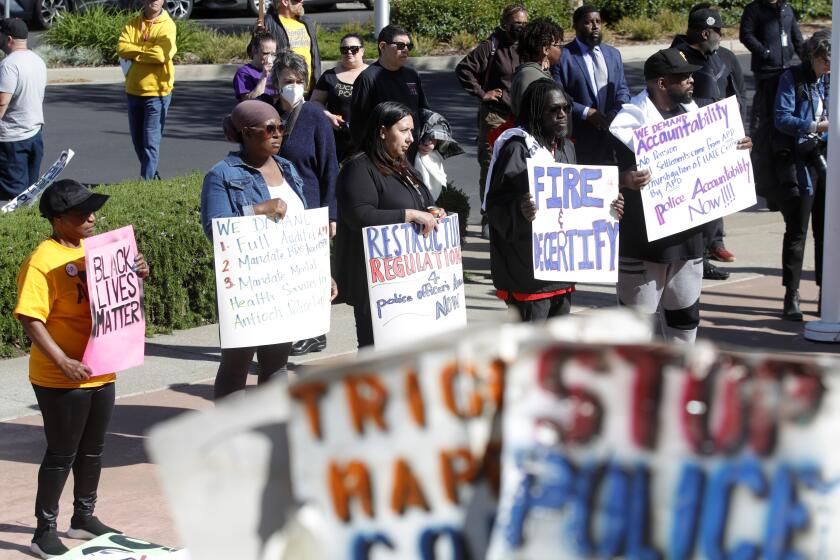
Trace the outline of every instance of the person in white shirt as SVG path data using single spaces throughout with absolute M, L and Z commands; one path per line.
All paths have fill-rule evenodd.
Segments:
M 40 57 L 27 47 L 28 28 L 22 20 L 14 18 L 0 20 L 0 47 L 6 55 L 0 63 L 0 200 L 11 200 L 38 180 L 43 152 L 42 128 L 44 123 L 43 102 L 47 78 L 46 65 Z

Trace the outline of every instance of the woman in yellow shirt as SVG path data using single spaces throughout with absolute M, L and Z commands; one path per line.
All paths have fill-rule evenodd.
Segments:
M 91 330 L 92 321 L 85 274 L 84 239 L 94 234 L 96 212 L 109 199 L 107 195 L 94 193 L 76 181 L 67 179 L 56 182 L 43 192 L 39 207 L 42 215 L 50 221 L 53 229 L 51 236 L 40 244 L 22 264 L 17 278 L 18 298 L 14 313 L 32 342 L 29 375 L 42 415 L 47 448 L 39 470 L 35 510 L 37 525 L 30 549 L 43 558 L 57 556 L 69 551 L 58 538 L 56 528 L 60 496 L 71 468 L 74 474 L 74 512 L 67 535 L 72 538 L 91 539 L 108 532 L 118 532 L 99 521 L 93 514 L 97 496 L 105 434 L 115 404 L 114 374 L 91 377 L 91 369 L 81 361 Z M 142 255 L 137 255 L 134 272 L 141 278 L 148 277 L 149 269 Z
M 159 147 L 174 84 L 174 66 L 173 59 L 177 51 L 175 22 L 163 8 L 163 0 L 143 0 L 143 11 L 125 26 L 118 41 L 117 53 L 126 72 L 126 87 L 130 133 L 135 151 L 141 164 L 140 177 L 147 180 L 158 177 Z

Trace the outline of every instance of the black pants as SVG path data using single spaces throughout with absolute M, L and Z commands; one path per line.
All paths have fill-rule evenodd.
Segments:
M 374 340 L 371 311 L 369 302 L 365 301 L 364 303 L 353 306 L 356 329 L 358 348 L 361 348 L 374 345 Z
M 517 310 L 523 322 L 541 322 L 553 317 L 570 314 L 571 310 L 571 292 L 547 298 L 527 301 L 518 301 L 510 298 L 507 302 L 508 306 Z
M 750 134 L 753 137 L 759 126 L 763 123 L 768 122 L 772 123 L 774 110 L 776 93 L 780 77 L 780 74 L 775 76 L 755 79 L 755 92 L 751 108 L 749 128 Z
M 278 373 L 285 373 L 292 343 L 285 343 L 252 347 L 221 349 L 221 362 L 218 369 L 214 385 L 214 401 L 245 388 L 249 368 L 254 355 L 256 352 L 259 369 L 258 374 L 258 383 L 262 384 Z
M 32 385 L 42 414 L 47 448 L 39 470 L 35 512 L 39 527 L 48 526 L 55 527 L 59 508 L 59 499 L 71 469 L 74 476 L 74 515 L 84 517 L 93 515 L 101 469 L 105 435 L 113 410 L 115 398 L 115 387 L 113 382 L 96 388 L 60 389 Z
M 785 287 L 795 290 L 799 289 L 803 263 L 809 218 L 812 220 L 812 227 L 815 249 L 815 276 L 817 285 L 821 287 L 821 282 L 823 254 L 823 239 L 825 208 L 825 187 L 821 181 L 817 181 L 815 195 L 803 195 L 796 197 L 792 197 L 780 204 L 780 210 L 785 220 L 785 231 L 783 239 L 782 258 L 782 282 Z
M 718 218 L 703 225 L 703 237 L 705 250 L 710 251 L 724 246 L 723 239 L 724 235 L 723 224 L 723 218 Z

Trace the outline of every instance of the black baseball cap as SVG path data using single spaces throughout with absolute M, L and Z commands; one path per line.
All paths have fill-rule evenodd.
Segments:
M 20 18 L 9 18 L 7 19 L 0 19 L 0 33 L 10 36 L 16 39 L 28 39 L 28 27 Z
M 644 68 L 644 76 L 646 80 L 649 80 L 674 74 L 692 73 L 702 68 L 701 66 L 688 63 L 685 54 L 680 50 L 673 48 L 659 50 L 645 61 Z
M 694 10 L 689 14 L 688 25 L 689 28 L 697 30 L 704 30 L 710 28 L 723 28 L 728 27 L 723 21 L 719 11 L 709 8 Z
M 108 199 L 108 195 L 94 193 L 88 188 L 73 179 L 64 179 L 54 183 L 43 192 L 39 204 L 40 213 L 46 218 L 50 219 L 70 211 L 78 211 L 84 213 L 93 213 L 100 209 Z

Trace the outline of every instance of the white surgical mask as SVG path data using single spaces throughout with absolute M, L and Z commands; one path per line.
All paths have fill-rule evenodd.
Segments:
M 294 107 L 304 98 L 304 87 L 300 84 L 290 84 L 283 86 L 280 92 L 283 99 L 293 107 Z

